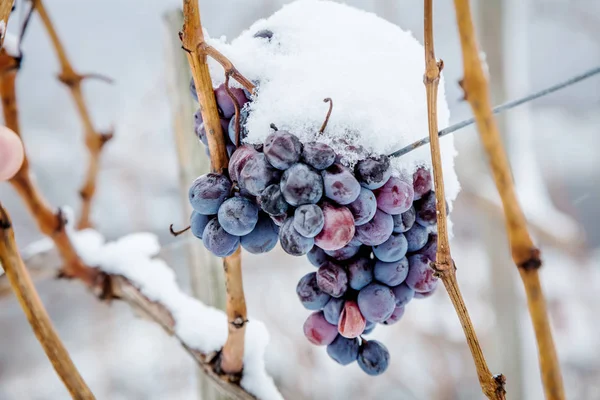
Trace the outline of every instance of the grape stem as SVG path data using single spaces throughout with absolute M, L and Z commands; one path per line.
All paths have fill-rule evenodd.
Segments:
M 79 373 L 71 359 L 68 352 L 54 328 L 50 319 L 41 301 L 30 276 L 18 252 L 11 221 L 8 214 L 0 203 L 0 263 L 21 306 L 38 340 L 42 346 L 48 358 L 51 362 L 55 370 L 74 399 L 96 399 Z
M 431 263 L 437 275 L 441 278 L 444 284 L 462 325 L 476 368 L 483 393 L 491 400 L 500 400 L 505 399 L 504 376 L 493 377 L 488 367 L 457 282 L 455 265 L 450 251 L 445 202 L 445 193 L 437 122 L 437 98 L 440 76 L 443 66 L 443 61 L 435 58 L 433 31 L 433 7 L 432 0 L 424 0 L 424 25 L 425 59 L 426 68 L 423 80 L 426 87 L 429 134 L 431 142 L 431 151 L 436 199 L 438 244 L 435 263 Z
M 93 199 L 96 192 L 96 184 L 99 173 L 101 153 L 105 144 L 114 137 L 114 132 L 111 128 L 108 132 L 102 132 L 94 128 L 88 106 L 83 95 L 81 84 L 86 79 L 97 79 L 112 83 L 111 79 L 98 74 L 81 74 L 75 71 L 59 38 L 42 0 L 32 0 L 32 6 L 38 13 L 46 29 L 61 65 L 61 71 L 57 78 L 68 87 L 75 103 L 84 128 L 86 145 L 89 155 L 88 165 L 84 182 L 79 192 L 82 203 L 81 213 L 77 225 L 78 229 L 88 228 L 92 226 L 91 217 L 91 211 Z
M 252 92 L 255 86 L 250 82 L 241 76 L 229 61 L 221 54 L 205 43 L 201 21 L 198 0 L 183 0 L 184 24 L 180 35 L 192 73 L 206 130 L 208 145 L 211 156 L 211 164 L 213 172 L 222 173 L 228 168 L 228 160 L 225 139 L 222 131 L 211 79 L 206 57 L 210 56 L 217 60 L 224 68 L 227 76 L 231 75 L 247 89 Z M 239 247 L 234 254 L 224 259 L 224 266 L 227 294 L 226 311 L 228 319 L 228 337 L 220 355 L 217 370 L 226 373 L 230 379 L 238 380 L 243 368 L 244 340 L 247 317 L 247 311 L 243 287 L 241 268 L 241 251 Z
M 465 94 L 465 98 L 471 106 L 482 142 L 489 159 L 494 180 L 502 201 L 505 217 L 505 222 L 513 259 L 518 269 L 525 288 L 530 315 L 532 320 L 537 342 L 541 373 L 546 399 L 560 400 L 565 398 L 562 377 L 553 339 L 544 295 L 540 283 L 538 271 L 542 264 L 539 249 L 535 247 L 528 230 L 526 219 L 518 202 L 512 178 L 510 166 L 492 110 L 487 80 L 481 62 L 470 7 L 469 0 L 454 0 L 463 57 L 464 79 L 460 82 Z
M 329 108 L 325 119 L 319 131 L 319 134 L 323 134 L 326 128 L 333 110 L 333 102 L 331 98 L 326 98 L 323 100 L 326 104 L 328 101 L 329 105 Z
M 237 99 L 233 94 L 229 85 L 230 73 L 225 71 L 225 83 L 224 83 L 226 91 L 233 103 L 235 111 L 235 146 L 239 148 L 241 139 L 240 136 L 240 106 Z
M 189 225 L 181 230 L 177 231 L 174 230 L 174 224 L 171 224 L 169 228 L 169 230 L 172 236 L 176 237 L 186 232 L 191 229 L 191 225 Z

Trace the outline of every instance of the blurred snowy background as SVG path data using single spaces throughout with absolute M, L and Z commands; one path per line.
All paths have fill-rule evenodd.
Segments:
M 51 0 L 46 5 L 77 70 L 99 72 L 114 77 L 116 84 L 86 83 L 85 92 L 96 124 L 101 127 L 116 126 L 116 138 L 106 147 L 93 218 L 102 234 L 113 238 L 136 230 L 156 231 L 166 245 L 175 241 L 167 232 L 168 224 L 185 222 L 180 193 L 172 107 L 167 84 L 173 61 L 168 46 L 177 32 L 166 29 L 164 14 L 180 6 L 180 0 L 100 1 Z M 569 399 L 600 399 L 600 342 L 597 294 L 600 287 L 600 212 L 600 165 L 596 153 L 600 145 L 600 78 L 591 79 L 499 118 L 513 162 L 519 194 L 543 253 L 545 264 L 542 274 Z M 355 365 L 344 368 L 329 360 L 324 349 L 312 346 L 303 338 L 301 325 L 308 312 L 299 305 L 295 293 L 296 281 L 311 268 L 303 258 L 293 258 L 276 251 L 267 257 L 244 255 L 244 276 L 250 314 L 268 324 L 272 338 L 267 357 L 268 367 L 287 399 L 482 399 L 472 362 L 458 321 L 443 288 L 427 300 L 414 300 L 401 323 L 373 333 L 390 347 L 392 362 L 388 373 L 378 378 L 366 377 Z M 521 284 L 510 257 L 495 194 L 475 131 L 468 129 L 455 134 L 458 148 L 457 169 L 464 190 L 455 202 L 453 251 L 458 267 L 458 278 L 492 371 L 507 375 L 509 399 L 542 399 L 535 344 Z M 102 305 L 76 283 L 46 280 L 37 283 L 43 301 L 79 369 L 99 399 L 199 399 L 196 368 L 178 344 L 153 324 L 137 319 L 124 304 Z M 600 64 L 600 3 L 590 0 L 474 0 L 479 38 L 488 61 L 495 103 L 518 97 Z M 24 63 L 17 82 L 23 135 L 40 185 L 53 205 L 78 204 L 77 192 L 86 160 L 80 123 L 68 93 L 55 78 L 59 65 L 38 17 L 34 15 L 24 45 Z M 0 297 L 0 400 L 49 400 L 69 398 L 36 341 L 13 295 Z M 436 53 L 445 60 L 446 91 L 454 122 L 470 116 L 469 106 L 460 100 L 461 57 L 451 0 L 438 0 L 435 12 Z M 212 36 L 234 37 L 255 20 L 271 14 L 288 0 L 200 0 L 203 22 Z M 374 12 L 422 38 L 422 3 L 405 0 L 347 0 L 348 4 Z M 8 184 L 0 184 L 0 198 L 12 214 L 21 247 L 40 239 L 33 222 Z M 171 246 L 164 252 L 185 287 L 190 288 L 191 280 L 183 246 Z

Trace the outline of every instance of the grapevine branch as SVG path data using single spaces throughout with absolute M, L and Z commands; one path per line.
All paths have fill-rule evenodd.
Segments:
M 496 400 L 505 399 L 504 378 L 501 374 L 496 377 L 492 376 L 485 359 L 459 288 L 456 276 L 456 268 L 451 256 L 448 233 L 442 165 L 437 123 L 437 96 L 441 72 L 443 68 L 443 61 L 435 58 L 433 31 L 433 7 L 432 0 L 424 0 L 424 26 L 425 60 L 426 68 L 424 76 L 427 98 L 428 121 L 436 199 L 437 219 L 438 245 L 434 267 L 444 284 L 463 327 L 475 364 L 482 390 L 489 399 Z
M 3 46 L 4 40 L 7 30 L 9 17 L 13 6 L 14 0 L 0 0 L 0 24 L 3 24 L 0 28 L 0 48 Z
M 57 78 L 68 87 L 74 100 L 84 127 L 85 135 L 85 141 L 89 154 L 89 161 L 84 183 L 79 192 L 82 200 L 82 208 L 80 217 L 77 225 L 78 229 L 88 228 L 92 226 L 90 218 L 92 203 L 96 190 L 96 184 L 100 166 L 100 156 L 104 145 L 114 136 L 112 130 L 108 132 L 101 132 L 96 130 L 93 125 L 88 107 L 83 95 L 81 84 L 85 79 L 95 78 L 110 82 L 110 79 L 97 74 L 81 74 L 75 71 L 67 56 L 64 48 L 50 19 L 42 0 L 32 0 L 33 6 L 40 16 L 48 33 L 61 65 L 61 71 Z
M 184 24 L 180 35 L 190 65 L 205 127 L 209 150 L 211 155 L 211 165 L 213 172 L 222 173 L 228 168 L 228 160 L 225 141 L 221 126 L 207 61 L 207 55 L 210 55 L 223 65 L 227 73 L 243 84 L 239 75 L 230 62 L 205 43 L 201 22 L 198 0 L 183 0 Z M 244 339 L 247 317 L 247 312 L 243 288 L 241 269 L 241 252 L 239 248 L 234 254 L 224 259 L 224 265 L 227 294 L 226 312 L 228 319 L 228 338 L 222 350 L 220 360 L 220 370 L 228 374 L 233 378 L 240 375 L 243 367 Z M 250 82 L 246 82 L 251 86 L 246 88 L 252 92 L 253 86 Z
M 74 399 L 91 399 L 95 398 L 76 368 L 53 326 L 51 321 L 40 299 L 30 276 L 18 252 L 11 221 L 9 216 L 0 203 L 0 263 L 4 270 L 16 296 L 37 338 L 57 373 Z
M 526 219 L 518 202 L 513 182 L 509 163 L 491 107 L 488 84 L 481 64 L 470 7 L 469 0 L 454 0 L 463 56 L 464 76 L 461 85 L 464 91 L 466 100 L 470 103 L 483 144 L 490 161 L 493 177 L 501 198 L 504 210 L 506 227 L 513 259 L 518 269 L 525 288 L 530 313 L 537 341 L 541 372 L 546 398 L 560 400 L 565 398 L 560 367 L 554 344 L 544 295 L 540 283 L 538 271 L 542 264 L 539 250 L 535 247 L 528 231 Z

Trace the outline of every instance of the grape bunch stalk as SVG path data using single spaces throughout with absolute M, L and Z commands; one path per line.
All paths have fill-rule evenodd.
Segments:
M 430 265 L 436 258 L 437 243 L 436 226 L 436 201 L 430 171 L 424 166 L 417 168 L 412 176 L 394 174 L 388 157 L 384 155 L 367 157 L 351 168 L 343 164 L 339 155 L 327 144 L 317 141 L 302 143 L 294 133 L 272 127 L 273 131 L 261 144 L 238 144 L 247 134 L 244 123 L 249 114 L 250 94 L 242 89 L 228 87 L 223 84 L 214 90 L 230 158 L 227 172 L 209 173 L 196 178 L 189 191 L 189 200 L 194 210 L 190 218 L 191 230 L 216 257 L 232 255 L 240 245 L 252 254 L 268 253 L 279 243 L 285 252 L 294 256 L 305 256 L 318 269 L 301 278 L 296 289 L 301 305 L 313 312 L 304 323 L 304 334 L 313 345 L 327 346 L 327 355 L 343 366 L 356 361 L 364 372 L 375 377 L 388 368 L 390 354 L 382 342 L 364 339 L 378 324 L 390 325 L 400 321 L 410 300 L 431 296 L 438 285 L 438 279 Z M 199 110 L 195 115 L 195 132 L 201 142 L 207 145 L 205 130 Z M 196 96 L 192 81 L 191 92 Z

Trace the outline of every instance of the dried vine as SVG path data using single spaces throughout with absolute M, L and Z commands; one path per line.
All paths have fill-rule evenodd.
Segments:
M 225 68 L 227 73 L 243 84 L 239 74 L 232 64 L 221 55 L 205 43 L 201 24 L 198 0 L 183 0 L 184 22 L 180 36 L 187 55 L 198 97 L 202 116 L 206 130 L 206 135 L 211 156 L 211 164 L 213 172 L 221 173 L 228 168 L 228 160 L 225 141 L 221 126 L 207 61 L 207 55 L 216 58 Z M 241 252 L 239 248 L 234 254 L 224 259 L 224 265 L 227 294 L 227 302 L 226 311 L 229 323 L 228 328 L 229 334 L 221 353 L 220 364 L 220 369 L 236 380 L 243 368 L 244 341 L 247 313 L 242 281 L 241 266 Z M 252 91 L 253 85 L 246 79 L 247 89 Z
M 513 259 L 518 269 L 525 288 L 530 313 L 537 341 L 541 372 L 546 398 L 560 400 L 565 398 L 560 367 L 554 344 L 545 300 L 541 286 L 538 271 L 541 266 L 540 251 L 534 245 L 529 233 L 525 217 L 517 199 L 509 163 L 491 107 L 489 89 L 480 59 L 470 7 L 469 0 L 454 0 L 463 56 L 464 76 L 461 85 L 464 91 L 466 100 L 470 103 L 483 144 L 490 161 L 493 177 L 503 205 L 507 230 Z
M 92 226 L 90 218 L 93 198 L 96 192 L 96 184 L 100 166 L 100 155 L 104 146 L 113 136 L 113 132 L 100 132 L 94 128 L 88 107 L 83 95 L 81 85 L 84 80 L 88 78 L 98 79 L 110 82 L 110 79 L 98 74 L 81 74 L 75 71 L 67 56 L 64 48 L 50 19 L 42 0 L 32 0 L 33 6 L 40 16 L 50 38 L 59 60 L 62 69 L 57 78 L 68 87 L 73 98 L 84 127 L 85 135 L 85 141 L 89 154 L 89 161 L 84 183 L 79 191 L 82 202 L 82 207 L 77 229 L 87 228 Z
M 89 400 L 95 398 L 76 368 L 53 326 L 51 321 L 40 299 L 30 276 L 19 254 L 15 240 L 11 219 L 0 203 L 0 261 L 14 292 L 37 338 L 57 373 L 74 399 Z

